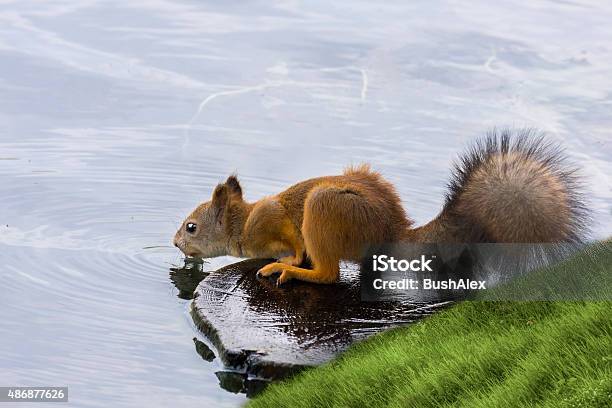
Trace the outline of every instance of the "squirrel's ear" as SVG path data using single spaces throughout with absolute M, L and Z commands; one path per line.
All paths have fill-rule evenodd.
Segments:
M 229 197 L 228 192 L 228 187 L 224 184 L 218 184 L 213 193 L 211 204 L 214 209 L 215 213 L 215 217 L 221 222 L 223 214 L 227 206 Z
M 237 198 L 242 199 L 242 189 L 238 180 L 237 175 L 233 174 L 228 177 L 228 178 L 225 183 L 231 195 Z

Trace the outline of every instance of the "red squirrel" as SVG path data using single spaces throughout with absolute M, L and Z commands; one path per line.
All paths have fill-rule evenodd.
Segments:
M 483 242 L 518 243 L 580 242 L 586 232 L 587 209 L 583 206 L 579 180 L 573 167 L 568 164 L 560 148 L 530 131 L 512 132 L 490 132 L 486 137 L 477 141 L 456 163 L 444 205 L 439 215 L 425 225 L 413 229 L 413 221 L 406 215 L 395 187 L 367 165 L 349 167 L 340 175 L 320 177 L 300 182 L 277 194 L 249 203 L 243 199 L 242 188 L 236 176 L 232 175 L 214 190 L 211 200 L 200 205 L 185 219 L 174 238 L 174 243 L 186 256 L 211 257 L 226 255 L 245 257 L 274 258 L 278 261 L 265 266 L 257 273 L 265 277 L 280 271 L 278 285 L 292 279 L 323 284 L 337 282 L 340 260 L 361 261 L 368 248 L 374 245 L 397 242 L 442 243 L 466 243 Z M 300 267 L 306 256 L 311 261 L 312 269 Z

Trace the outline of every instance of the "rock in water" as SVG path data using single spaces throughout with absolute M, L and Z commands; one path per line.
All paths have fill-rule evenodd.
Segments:
M 251 259 L 223 267 L 204 278 L 195 291 L 191 312 L 198 327 L 216 347 L 224 364 L 231 368 L 243 370 L 248 377 L 270 380 L 286 377 L 306 367 L 320 364 L 329 360 L 345 349 L 353 342 L 389 328 L 409 323 L 433 312 L 438 305 L 404 302 L 362 302 L 360 298 L 359 269 L 343 269 L 340 282 L 332 285 L 319 285 L 296 281 L 291 281 L 278 288 L 273 279 L 256 277 L 256 271 L 272 260 Z

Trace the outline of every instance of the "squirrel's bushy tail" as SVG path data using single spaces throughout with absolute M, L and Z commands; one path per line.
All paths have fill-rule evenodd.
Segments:
M 559 146 L 546 140 L 539 134 L 532 130 L 515 131 L 491 131 L 486 137 L 477 141 L 455 165 L 444 207 L 439 216 L 428 224 L 410 232 L 412 240 L 435 242 L 501 242 L 534 243 L 553 242 L 581 242 L 588 231 L 588 213 L 584 204 L 580 181 L 575 168 L 570 164 Z

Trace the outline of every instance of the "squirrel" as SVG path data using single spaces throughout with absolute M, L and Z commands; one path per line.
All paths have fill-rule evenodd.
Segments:
M 236 176 L 231 175 L 214 189 L 211 200 L 200 205 L 185 219 L 174 238 L 174 243 L 186 256 L 209 257 L 227 255 L 278 259 L 259 270 L 258 275 L 265 276 L 280 272 L 279 285 L 291 279 L 323 284 L 335 283 L 339 278 L 339 260 L 361 261 L 369 247 L 386 243 L 403 242 L 428 243 L 533 243 L 582 242 L 587 232 L 588 211 L 583 203 L 580 179 L 574 167 L 568 163 L 560 147 L 531 130 L 511 131 L 494 131 L 475 142 L 455 163 L 444 205 L 440 213 L 427 224 L 414 228 L 393 185 L 366 164 L 347 168 L 342 175 L 313 178 L 296 184 L 278 194 L 250 203 L 243 199 L 242 188 Z M 306 256 L 311 261 L 312 269 L 300 267 Z

